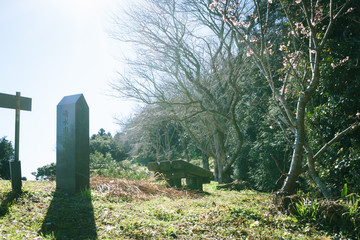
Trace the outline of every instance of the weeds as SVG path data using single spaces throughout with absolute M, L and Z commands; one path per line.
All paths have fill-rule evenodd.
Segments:
M 304 198 L 297 202 L 296 202 L 294 207 L 296 212 L 300 219 L 301 219 L 306 222 L 312 222 L 316 220 L 318 204 L 317 200 L 311 200 L 308 198 Z
M 312 199 L 306 194 L 299 191 L 297 195 L 299 200 L 293 203 L 296 218 L 301 222 L 305 224 L 312 224 L 313 227 L 320 229 L 324 229 L 334 233 L 339 232 L 352 237 L 358 239 L 360 235 L 360 229 L 359 227 L 360 219 L 359 196 L 355 194 L 351 194 L 347 195 L 346 183 L 341 194 L 343 198 L 336 201 Z
M 344 218 L 350 223 L 352 223 L 352 225 L 355 230 L 353 230 L 357 233 L 357 237 L 359 237 L 360 235 L 360 211 L 359 202 L 360 200 L 358 195 L 354 194 L 351 194 L 346 196 L 345 205 L 346 203 L 346 211 L 343 215 Z
M 123 179 L 134 180 L 149 179 L 151 176 L 149 172 L 146 167 L 138 165 L 137 163 L 133 163 L 129 160 L 125 160 L 120 162 L 114 160 L 111 156 L 111 154 L 108 154 L 105 156 L 97 152 L 94 154 L 90 154 L 90 162 L 91 176 L 94 177 L 98 176 L 102 177 L 106 177 Z

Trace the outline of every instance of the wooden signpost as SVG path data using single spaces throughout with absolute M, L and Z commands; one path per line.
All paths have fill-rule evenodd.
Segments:
M 19 150 L 20 116 L 20 110 L 31 111 L 32 99 L 30 98 L 20 96 L 20 92 L 16 92 L 16 95 L 12 95 L 0 93 L 0 107 L 3 108 L 16 109 L 15 114 L 16 112 L 15 119 L 15 156 L 14 160 L 10 160 L 9 165 L 10 163 L 10 172 L 13 192 L 20 193 L 22 185 L 21 178 L 21 165 L 19 159 Z

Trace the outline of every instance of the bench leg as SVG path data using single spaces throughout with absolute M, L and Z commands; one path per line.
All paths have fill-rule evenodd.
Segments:
M 173 179 L 174 186 L 178 187 L 179 188 L 183 187 L 182 186 L 181 182 L 181 178 L 175 178 L 177 179 Z
M 189 188 L 191 189 L 203 191 L 202 183 L 202 179 L 200 178 L 186 178 L 186 183 L 188 187 Z
M 202 191 L 203 191 L 203 182 L 201 178 L 196 178 L 196 189 Z
M 177 178 L 175 179 L 168 179 L 167 182 L 171 187 L 176 187 L 181 188 L 182 184 L 181 186 L 181 178 Z

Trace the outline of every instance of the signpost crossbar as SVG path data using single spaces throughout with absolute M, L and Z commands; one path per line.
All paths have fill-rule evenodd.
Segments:
M 12 95 L 1 93 L 0 94 L 0 107 L 3 108 L 16 109 L 18 108 L 17 103 L 17 99 L 16 101 L 17 96 L 16 95 Z M 32 100 L 31 98 L 23 97 L 20 96 L 20 110 L 31 111 Z

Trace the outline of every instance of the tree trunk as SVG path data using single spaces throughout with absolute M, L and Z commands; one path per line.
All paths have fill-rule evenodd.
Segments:
M 218 170 L 217 172 L 218 176 L 217 174 L 217 179 L 218 183 L 223 183 L 223 173 L 222 169 L 223 171 L 223 166 L 221 162 L 219 160 L 217 163 Z
M 282 194 L 286 195 L 294 193 L 296 181 L 300 173 L 301 168 L 302 156 L 303 149 L 302 148 L 303 144 L 301 144 L 301 140 L 299 136 L 298 135 L 298 131 L 297 131 L 294 145 L 295 145 L 293 152 L 291 163 L 289 171 L 284 183 L 280 191 Z
M 331 199 L 331 195 L 330 195 L 329 191 L 326 186 L 322 181 L 320 178 L 318 173 L 315 168 L 314 157 L 308 144 L 305 144 L 305 146 L 307 157 L 308 166 L 309 174 L 315 183 L 319 188 L 323 195 L 326 199 Z
M 181 143 L 182 147 L 184 150 L 187 162 L 190 162 L 191 158 L 190 154 L 184 139 L 185 138 L 181 137 Z
M 214 164 L 214 179 L 215 181 L 219 181 L 218 177 L 218 173 L 219 171 L 217 162 L 215 159 Z
M 231 173 L 231 171 L 229 170 L 225 172 L 223 170 L 222 173 L 222 183 L 228 183 L 232 182 Z
M 306 102 L 305 95 L 301 94 L 298 100 L 297 108 L 296 123 L 295 138 L 290 168 L 288 174 L 282 187 L 280 193 L 285 195 L 294 193 L 296 181 L 300 173 L 301 173 L 303 156 L 303 151 L 305 140 L 305 110 Z
M 311 161 L 308 161 L 309 167 L 309 173 L 313 180 L 319 188 L 321 192 L 326 199 L 330 199 L 331 197 L 328 190 L 325 185 L 321 180 L 316 170 L 315 171 L 315 167 Z
M 207 154 L 202 151 L 202 164 L 204 169 L 209 170 L 210 170 L 209 165 L 209 158 Z
M 224 179 L 222 178 L 224 177 L 223 175 L 224 173 L 226 177 L 224 178 L 228 178 L 228 176 L 226 176 L 227 173 L 223 171 L 224 168 L 226 164 L 226 154 L 224 144 L 224 133 L 217 129 L 216 128 L 214 135 L 214 140 L 216 157 L 215 161 L 217 162 L 218 170 L 218 181 L 219 183 L 223 183 Z

